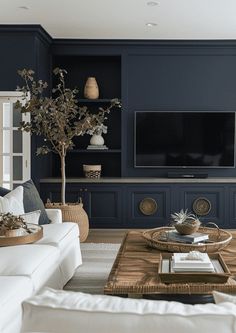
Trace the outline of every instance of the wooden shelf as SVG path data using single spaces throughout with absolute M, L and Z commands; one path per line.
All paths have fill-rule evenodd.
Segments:
M 100 149 L 102 150 L 96 149 L 75 149 L 67 151 L 70 153 L 100 153 L 98 154 L 103 153 L 121 153 L 121 149 Z
M 78 102 L 81 103 L 110 103 L 111 100 L 115 98 L 113 96 L 113 98 L 97 99 L 78 99 Z

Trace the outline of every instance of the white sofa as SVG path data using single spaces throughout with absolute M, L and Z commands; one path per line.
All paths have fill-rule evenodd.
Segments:
M 46 210 L 52 224 L 43 225 L 43 229 L 44 235 L 42 239 L 32 244 L 3 247 L 0 248 L 0 333 L 16 333 L 20 332 L 22 315 L 21 304 L 27 298 L 34 295 L 44 287 L 47 286 L 54 288 L 61 289 L 73 275 L 74 271 L 82 262 L 80 248 L 78 225 L 70 222 L 66 223 L 62 223 L 61 211 L 56 209 Z
M 200 333 L 208 333 L 212 332 L 217 333 L 236 333 L 236 304 L 230 303 L 189 305 L 176 302 L 139 300 L 100 295 L 92 295 L 76 292 L 60 291 L 47 288 L 41 293 L 28 300 L 23 303 L 24 315 L 22 333 L 76 333 L 80 332 L 85 333 L 129 333 L 133 332 L 138 333 Z

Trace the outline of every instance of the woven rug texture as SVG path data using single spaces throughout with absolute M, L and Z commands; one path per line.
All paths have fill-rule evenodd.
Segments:
M 120 244 L 102 243 L 81 243 L 82 265 L 77 268 L 74 275 L 70 281 L 66 285 L 63 289 L 68 290 L 82 292 L 94 294 L 103 294 L 103 289 L 106 282 L 114 261 L 120 246 Z

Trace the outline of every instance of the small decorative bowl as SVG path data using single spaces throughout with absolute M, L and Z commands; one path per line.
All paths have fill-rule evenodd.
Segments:
M 189 235 L 195 233 L 199 229 L 200 225 L 199 221 L 196 220 L 192 222 L 194 223 L 178 223 L 174 224 L 175 229 L 181 234 L 184 235 Z

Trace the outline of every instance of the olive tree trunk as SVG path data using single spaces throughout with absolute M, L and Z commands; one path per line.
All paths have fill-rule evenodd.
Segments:
M 65 156 L 64 151 L 63 153 L 60 157 L 61 161 L 61 201 L 62 205 L 65 205 L 65 195 L 66 183 L 65 166 Z

